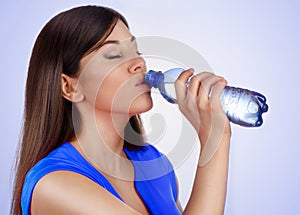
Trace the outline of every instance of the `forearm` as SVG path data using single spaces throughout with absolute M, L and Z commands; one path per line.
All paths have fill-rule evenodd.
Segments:
M 198 166 L 190 199 L 185 210 L 184 210 L 183 214 L 215 215 L 219 215 L 223 214 L 226 196 L 227 181 L 228 171 L 228 161 L 230 141 L 230 137 L 223 136 L 223 137 L 217 150 L 213 156 L 207 164 L 203 166 Z

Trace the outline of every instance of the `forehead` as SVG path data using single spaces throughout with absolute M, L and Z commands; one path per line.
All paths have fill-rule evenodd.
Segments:
M 121 20 L 119 20 L 110 34 L 106 39 L 105 41 L 112 40 L 125 40 L 131 38 L 132 36 L 127 27 Z

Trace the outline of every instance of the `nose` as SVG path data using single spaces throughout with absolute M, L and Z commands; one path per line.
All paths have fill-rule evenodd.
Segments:
M 138 57 L 131 59 L 128 63 L 129 72 L 132 73 L 145 73 L 146 71 L 146 65 L 145 60 L 141 57 Z

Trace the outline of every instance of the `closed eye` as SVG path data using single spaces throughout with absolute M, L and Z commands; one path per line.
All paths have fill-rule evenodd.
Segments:
M 108 59 L 115 59 L 120 58 L 123 56 L 120 54 L 116 54 L 118 55 L 106 55 L 105 57 Z

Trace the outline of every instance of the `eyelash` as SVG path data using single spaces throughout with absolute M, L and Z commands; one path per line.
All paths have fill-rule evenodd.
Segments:
M 120 53 L 119 55 L 115 55 L 107 56 L 108 59 L 116 59 L 122 57 L 122 56 Z M 142 55 L 142 53 L 138 51 L 136 52 L 138 55 Z
M 108 56 L 105 58 L 110 59 L 114 59 L 122 57 L 122 55 L 118 54 L 120 55 L 114 55 Z

